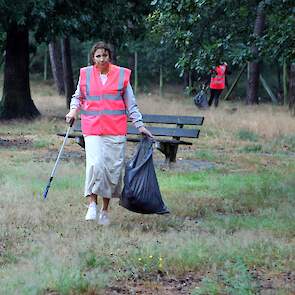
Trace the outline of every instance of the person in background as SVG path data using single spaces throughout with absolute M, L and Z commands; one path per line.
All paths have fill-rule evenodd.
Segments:
M 211 69 L 210 73 L 211 75 L 210 84 L 209 89 L 210 87 L 210 97 L 208 102 L 209 106 L 211 106 L 214 100 L 214 106 L 217 107 L 219 103 L 219 98 L 223 90 L 227 84 L 227 82 L 226 75 L 229 74 L 227 63 L 226 64 L 225 62 L 221 64 L 212 69 Z
M 144 126 L 130 82 L 131 70 L 111 64 L 112 52 L 110 48 L 106 43 L 101 41 L 95 44 L 91 50 L 90 55 L 91 66 L 85 67 L 80 69 L 80 75 L 77 89 L 71 100 L 70 110 L 66 116 L 66 121 L 70 122 L 77 117 L 79 110 L 81 114 L 81 127 L 85 142 L 86 164 L 85 190 L 84 194 L 87 198 L 89 204 L 85 220 L 98 220 L 99 224 L 106 225 L 110 223 L 109 214 L 109 207 L 110 199 L 116 197 L 120 196 L 122 188 L 122 179 L 125 161 L 125 149 L 127 129 L 127 115 L 142 134 L 151 137 L 153 136 Z M 97 208 L 97 196 L 102 197 L 102 206 L 98 215 Z

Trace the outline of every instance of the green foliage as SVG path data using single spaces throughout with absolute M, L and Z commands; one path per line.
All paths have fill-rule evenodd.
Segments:
M 238 259 L 234 262 L 228 261 L 226 262 L 223 269 L 217 274 L 219 275 L 212 278 L 205 278 L 202 282 L 200 288 L 198 288 L 191 294 L 198 295 L 220 294 L 239 295 L 252 295 L 256 294 L 257 289 L 256 289 L 251 276 L 248 269 L 242 260 L 243 259 Z
M 271 140 L 264 144 L 257 144 L 259 143 L 242 146 L 239 150 L 241 152 L 252 153 L 250 152 L 257 153 L 261 152 L 264 153 L 275 153 L 283 155 L 285 154 L 294 153 L 295 151 L 295 137 L 292 135 L 280 135 Z M 247 131 L 246 134 L 240 134 L 240 132 L 239 131 L 237 138 L 244 140 L 256 142 L 257 141 L 262 139 L 259 137 L 254 133 L 250 132 L 251 134 L 247 135 Z
M 80 253 L 80 262 L 83 269 L 85 269 L 85 271 L 88 271 L 95 268 L 98 268 L 105 269 L 107 272 L 111 263 L 111 262 L 110 258 L 104 255 L 99 256 L 94 250 L 95 249 L 89 249 L 85 252 Z
M 258 141 L 259 137 L 258 135 L 251 131 L 246 129 L 242 129 L 237 132 L 237 138 L 241 140 L 249 141 L 253 141 L 254 142 Z
M 252 32 L 249 25 L 253 14 L 248 4 L 254 5 L 248 1 L 244 3 L 237 3 L 234 1 L 220 1 L 216 2 L 206 1 L 181 1 L 175 0 L 168 3 L 165 1 L 154 1 L 160 11 L 158 19 L 160 24 L 163 24 L 164 35 L 166 40 L 173 40 L 179 51 L 179 58 L 177 67 L 183 71 L 185 69 L 193 69 L 200 73 L 206 73 L 212 65 L 218 64 L 226 59 L 232 64 L 238 64 L 245 60 L 249 55 L 247 43 L 247 37 Z M 228 31 L 229 23 L 231 28 L 230 32 Z
M 270 144 L 271 145 L 275 146 L 279 146 L 280 150 L 285 150 L 289 152 L 295 152 L 295 135 L 283 135 L 273 140 Z
M 241 148 L 241 150 L 242 152 L 251 153 L 251 152 L 258 153 L 263 151 L 263 146 L 259 144 L 254 144 L 256 145 L 248 145 Z
M 192 295 L 217 295 L 221 294 L 221 288 L 216 280 L 212 278 L 205 277 L 202 281 L 200 285 L 200 288 L 199 286 L 194 289 L 192 293 Z
M 66 268 L 62 269 L 61 268 L 59 275 L 56 280 L 53 286 L 53 290 L 55 290 L 61 294 L 65 295 L 70 293 L 71 291 L 75 290 L 75 292 L 82 293 L 86 291 L 87 291 L 89 284 L 88 280 L 82 274 L 79 269 L 75 269 Z
M 294 2 L 291 0 L 279 1 L 281 0 L 266 0 L 267 5 L 268 19 L 268 26 L 267 31 L 264 37 L 261 41 L 264 53 L 274 59 L 276 59 L 282 63 L 285 59 L 289 62 L 293 61 L 295 57 L 295 35 L 294 28 L 295 24 L 294 13 Z
M 7 250 L 5 251 L 3 252 L 5 253 L 1 253 L 0 260 L 0 266 L 5 266 L 6 264 L 10 264 L 17 263 L 18 260 L 16 255 L 10 251 L 9 250 Z M 10 246 L 8 245 L 8 244 L 4 246 L 6 247 Z
M 132 254 L 128 257 L 129 261 L 125 261 L 125 263 L 131 267 L 131 270 L 136 271 L 137 274 L 143 275 L 147 275 L 151 273 L 156 273 L 159 271 L 163 271 L 164 266 L 164 262 L 162 257 L 156 252 L 152 250 L 149 254 L 144 251 L 140 251 L 138 252 L 136 251 L 133 256 Z
M 215 153 L 215 152 L 211 150 L 207 150 L 201 149 L 203 150 L 198 150 L 195 152 L 195 156 L 200 159 L 201 159 L 212 162 L 217 160 L 218 158 L 218 157 Z
M 40 139 L 39 140 L 35 140 L 33 144 L 33 147 L 38 148 L 44 148 L 49 146 L 50 142 L 48 140 Z
M 230 65 L 239 65 L 254 58 L 250 50 L 251 46 L 255 44 L 258 50 L 259 55 L 265 55 L 279 58 L 281 59 L 294 57 L 294 46 L 289 46 L 294 43 L 294 20 L 291 0 L 283 1 L 276 0 L 272 1 L 266 1 L 267 17 L 268 28 L 263 37 L 259 38 L 253 35 L 253 29 L 256 11 L 258 4 L 262 1 L 207 1 L 199 0 L 195 1 L 177 0 L 170 1 L 160 0 L 156 0 L 152 2 L 158 11 L 155 15 L 158 24 L 156 28 L 163 33 L 165 40 L 173 41 L 179 50 L 177 66 L 182 72 L 186 69 L 194 69 L 198 74 L 206 73 L 211 66 L 218 64 L 222 61 L 226 60 Z

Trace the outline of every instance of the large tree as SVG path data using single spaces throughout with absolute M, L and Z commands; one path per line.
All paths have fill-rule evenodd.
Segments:
M 52 73 L 57 90 L 59 95 L 64 95 L 65 93 L 64 72 L 63 68 L 62 55 L 61 41 L 59 38 L 56 40 L 54 40 L 49 43 L 49 53 L 52 72 Z
M 290 70 L 290 75 L 289 92 L 289 108 L 291 112 L 292 115 L 295 116 L 295 63 L 294 61 L 291 65 Z
M 138 23 L 138 15 L 135 13 L 139 6 L 142 7 L 142 3 L 138 1 L 127 1 L 117 0 L 105 2 L 102 10 L 100 4 L 95 0 L 88 0 L 87 2 L 80 0 L 75 1 L 43 0 L 36 1 L 30 0 L 25 1 L 21 0 L 7 1 L 9 0 L 0 0 L 0 29 L 3 34 L 7 36 L 6 41 L 6 56 L 9 57 L 14 54 L 13 58 L 9 59 L 10 63 L 5 62 L 5 68 L 4 75 L 5 85 L 0 107 L 0 118 L 20 118 L 18 117 L 31 118 L 37 116 L 39 113 L 34 105 L 30 94 L 28 65 L 26 66 L 28 60 L 26 43 L 28 45 L 28 29 L 38 42 L 46 41 L 48 43 L 58 37 L 69 36 L 75 36 L 82 40 L 92 39 L 96 38 L 103 39 L 118 47 L 129 33 L 130 28 Z M 23 43 L 18 50 L 14 50 L 12 45 L 8 46 L 9 34 L 15 32 L 24 32 L 21 39 Z M 22 75 L 12 73 L 12 69 L 18 69 L 20 60 L 24 60 L 23 71 Z M 149 1 L 141 1 L 146 5 Z M 19 79 L 15 87 L 16 77 Z M 15 45 L 20 46 L 16 42 Z
M 19 118 L 32 118 L 40 115 L 32 100 L 30 92 L 29 79 L 29 28 L 30 24 L 27 20 L 27 15 L 31 13 L 31 9 L 32 1 L 22 2 L 24 1 L 0 1 L 0 28 L 2 33 L 6 34 L 5 45 L 5 54 L 4 77 L 3 95 L 0 104 L 0 118 L 4 119 Z
M 39 112 L 33 103 L 30 92 L 29 79 L 29 55 L 28 30 L 27 26 L 19 25 L 15 22 L 13 22 L 8 26 L 5 50 L 6 51 L 5 58 L 4 79 L 3 96 L 0 105 L 0 118 L 7 119 L 22 117 L 27 118 L 32 118 L 38 116 Z
M 63 73 L 64 77 L 63 78 L 65 89 L 66 102 L 69 109 L 72 95 L 73 94 L 75 89 L 74 88 L 73 74 L 71 58 L 71 51 L 70 38 L 68 37 L 64 37 L 61 41 L 62 57 Z
M 158 16 L 158 22 L 157 27 L 161 25 L 164 32 L 164 40 L 173 40 L 178 50 L 178 61 L 177 66 L 182 72 L 186 69 L 196 70 L 200 74 L 209 72 L 208 69 L 226 59 L 228 63 L 237 64 L 245 62 L 250 54 L 250 50 L 247 45 L 251 31 L 251 25 L 253 25 L 255 16 L 253 12 L 256 1 L 252 0 L 248 1 L 243 0 L 239 1 L 230 0 L 228 1 L 176 0 L 169 1 L 161 0 L 154 0 L 153 3 L 159 11 Z
M 258 57 L 258 48 L 256 44 L 253 44 L 251 50 L 254 60 L 250 62 L 249 63 L 249 74 L 247 92 L 246 102 L 247 104 L 251 104 L 258 103 L 259 76 L 260 74 L 260 61 Z M 265 5 L 264 1 L 261 1 L 258 5 L 257 9 L 257 13 L 255 21 L 254 30 L 253 36 L 258 39 L 262 36 L 265 25 Z
M 285 102 L 288 102 L 291 113 L 295 115 L 295 77 L 294 73 L 295 51 L 295 33 L 294 0 L 271 0 L 267 6 L 267 22 L 268 30 L 260 45 L 263 49 L 263 54 L 269 57 L 269 59 L 277 61 L 280 65 L 285 67 L 287 74 L 289 73 L 289 90 L 288 97 L 285 97 Z M 285 85 L 288 84 L 284 80 Z M 288 90 L 286 86 L 284 90 Z
M 30 0 L 26 1 L 18 0 L 13 1 L 3 0 L 0 3 L 0 29 L 2 33 L 6 34 L 5 47 L 4 83 L 3 94 L 0 105 L 0 118 L 4 119 L 21 118 L 33 118 L 40 115 L 32 100 L 30 91 L 29 76 L 29 32 L 35 29 L 38 25 L 39 20 L 46 17 L 46 12 L 54 8 L 54 1 L 47 1 L 43 0 L 37 1 Z
M 282 56 L 290 56 L 290 52 L 295 48 L 289 45 L 294 43 L 294 18 L 292 0 L 267 0 L 263 1 L 251 0 L 206 1 L 202 0 L 155 0 L 151 2 L 158 11 L 157 26 L 161 25 L 164 30 L 165 40 L 174 41 L 179 53 L 177 67 L 183 72 L 187 69 L 193 69 L 200 74 L 208 72 L 209 67 L 225 60 L 230 64 L 243 67 L 246 62 L 254 62 L 250 68 L 251 77 L 250 81 L 251 89 L 248 93 L 248 103 L 257 103 L 257 87 L 258 65 L 257 61 L 264 56 L 267 50 L 269 56 L 273 56 L 274 52 Z M 267 30 L 263 31 L 264 17 L 265 15 Z M 255 31 L 253 35 L 253 26 L 256 21 Z M 267 12 L 263 14 L 265 5 Z

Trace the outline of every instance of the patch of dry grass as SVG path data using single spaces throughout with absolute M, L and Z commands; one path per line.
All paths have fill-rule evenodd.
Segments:
M 54 135 L 66 128 L 63 117 L 66 112 L 63 98 L 56 96 L 51 84 L 34 81 L 32 94 L 36 104 L 45 116 L 32 122 L 22 121 L 1 122 L 0 138 L 8 140 L 0 148 L 1 163 L 0 170 L 0 284 L 5 294 L 48 294 L 55 292 L 59 294 L 104 294 L 105 286 L 111 286 L 127 278 L 142 282 L 145 290 L 154 290 L 154 284 L 148 282 L 150 277 L 169 278 L 194 272 L 203 278 L 203 286 L 197 280 L 193 285 L 208 290 L 215 288 L 226 293 L 231 288 L 232 294 L 257 294 L 257 284 L 263 285 L 264 281 L 271 282 L 274 271 L 280 279 L 273 283 L 273 290 L 287 294 L 295 291 L 291 284 L 284 282 L 285 275 L 294 269 L 294 198 L 294 183 L 295 167 L 292 146 L 279 154 L 265 153 L 263 149 L 276 139 L 276 152 L 284 144 L 280 136 L 295 134 L 294 118 L 290 117 L 284 108 L 264 105 L 249 107 L 236 103 L 222 102 L 219 108 L 202 111 L 197 110 L 190 99 L 169 92 L 163 100 L 154 95 L 139 94 L 138 103 L 143 113 L 157 113 L 181 115 L 205 115 L 205 121 L 199 137 L 191 147 L 180 147 L 179 156 L 186 160 L 206 160 L 212 162 L 215 168 L 194 172 L 185 170 L 156 171 L 163 196 L 172 213 L 166 216 L 148 216 L 131 213 L 119 206 L 116 200 L 111 205 L 112 223 L 110 227 L 101 227 L 94 223 L 88 223 L 83 220 L 85 212 L 85 199 L 81 197 L 83 192 L 84 166 L 83 153 L 78 145 L 71 142 L 66 146 L 65 153 L 75 155 L 74 159 L 65 159 L 61 162 L 46 201 L 40 198 L 49 176 L 62 139 Z M 237 136 L 238 131 L 246 129 L 258 136 L 257 142 L 243 140 Z M 245 152 L 244 147 L 260 143 L 262 150 Z M 18 142 L 12 143 L 14 139 L 28 140 L 29 144 L 25 146 Z M 168 294 L 179 294 L 179 290 L 170 290 Z M 246 286 L 239 278 L 249 281 Z M 261 279 L 256 276 L 257 272 L 262 273 Z M 129 145 L 130 152 L 135 148 Z
M 241 129 L 247 129 L 257 134 L 266 139 L 270 139 L 277 136 L 295 133 L 295 125 L 294 118 L 289 115 L 287 107 L 279 106 L 274 106 L 265 104 L 261 105 L 248 106 L 238 103 L 236 103 L 221 101 L 220 106 L 217 108 L 212 107 L 207 110 L 198 110 L 193 104 L 191 98 L 185 98 L 178 95 L 174 95 L 170 93 L 163 99 L 157 96 L 152 96 L 141 94 L 138 96 L 138 100 L 140 108 L 144 113 L 154 113 L 180 115 L 200 115 L 205 116 L 204 126 L 210 126 L 210 128 L 218 129 L 221 135 L 225 135 L 229 133 L 234 133 Z

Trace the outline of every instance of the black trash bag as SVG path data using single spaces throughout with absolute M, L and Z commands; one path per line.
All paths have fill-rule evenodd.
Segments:
M 209 107 L 208 104 L 207 96 L 204 90 L 200 90 L 193 98 L 193 100 L 195 104 L 198 108 L 207 108 Z
M 119 204 L 123 207 L 131 211 L 144 214 L 162 214 L 169 213 L 169 211 L 166 207 L 162 199 L 154 167 L 152 154 L 153 152 L 153 140 L 147 137 L 143 137 L 137 148 L 137 151 L 130 161 L 128 161 L 125 168 L 124 185 Z

